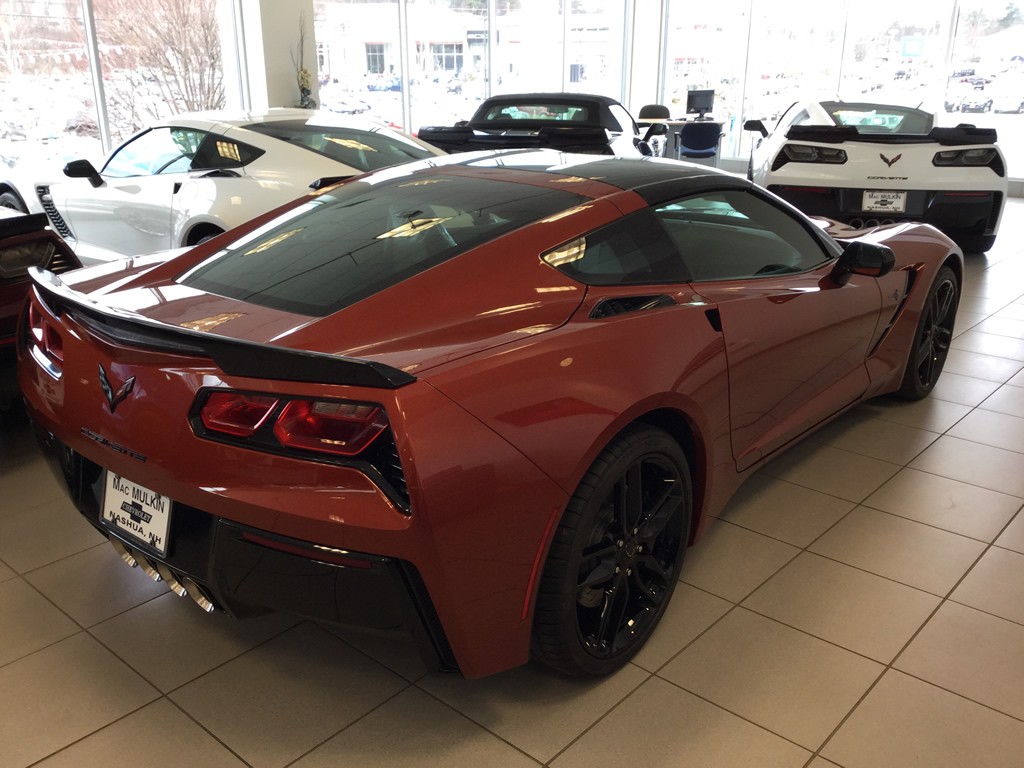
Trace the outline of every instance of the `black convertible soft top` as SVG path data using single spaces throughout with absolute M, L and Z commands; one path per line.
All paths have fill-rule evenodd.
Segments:
M 525 148 L 554 148 L 562 151 L 595 154 L 613 154 L 610 144 L 611 136 L 634 130 L 632 125 L 622 126 L 609 107 L 619 106 L 619 102 L 609 97 L 590 94 L 562 93 L 525 93 L 494 96 L 484 100 L 469 120 L 460 122 L 453 126 L 427 126 L 419 129 L 418 137 L 448 152 Z

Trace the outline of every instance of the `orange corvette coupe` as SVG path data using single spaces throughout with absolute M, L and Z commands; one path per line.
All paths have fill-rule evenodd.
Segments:
M 372 173 L 328 187 L 176 256 L 153 256 L 57 275 L 38 269 L 19 330 L 19 385 L 41 440 L 80 512 L 110 539 L 123 558 L 202 606 L 236 615 L 277 608 L 319 620 L 410 631 L 437 665 L 475 678 L 538 659 L 565 673 L 601 676 L 624 665 L 655 630 L 678 581 L 685 551 L 753 469 L 859 401 L 887 393 L 920 399 L 934 387 L 949 348 L 963 273 L 962 253 L 939 231 L 915 222 L 856 232 L 813 220 L 744 179 L 671 160 L 514 151 L 434 158 Z

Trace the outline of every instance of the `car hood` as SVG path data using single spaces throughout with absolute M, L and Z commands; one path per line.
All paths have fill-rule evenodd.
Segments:
M 175 265 L 164 256 L 152 256 L 77 271 L 62 277 L 70 297 L 85 306 L 166 330 L 172 329 L 286 349 L 374 361 L 414 375 L 457 358 L 557 328 L 566 322 L 584 299 L 585 287 L 537 259 L 509 259 L 496 270 L 493 257 L 469 253 L 435 267 L 325 317 L 311 317 L 198 290 L 180 283 Z

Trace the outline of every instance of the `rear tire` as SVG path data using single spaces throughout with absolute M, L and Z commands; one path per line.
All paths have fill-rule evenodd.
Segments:
M 692 511 L 692 486 L 687 460 L 678 443 L 664 431 L 647 425 L 635 425 L 622 432 L 595 460 L 570 501 L 552 541 L 539 586 L 534 623 L 534 656 L 544 663 L 574 677 L 607 675 L 621 668 L 636 654 L 660 621 L 678 580 L 689 536 Z
M 937 383 L 949 351 L 955 320 L 959 293 L 957 277 L 950 267 L 942 266 L 938 272 L 928 292 L 908 359 L 906 370 L 897 397 L 909 400 L 918 400 L 928 395 Z

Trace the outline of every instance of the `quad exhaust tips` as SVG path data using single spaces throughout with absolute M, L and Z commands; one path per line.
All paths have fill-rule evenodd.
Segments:
M 165 563 L 153 561 L 145 555 L 127 546 L 119 540 L 113 537 L 109 537 L 110 543 L 121 559 L 130 567 L 138 567 L 154 581 L 166 583 L 170 590 L 180 597 L 188 596 L 205 612 L 213 612 L 217 607 L 204 588 L 190 577 L 175 572 Z

